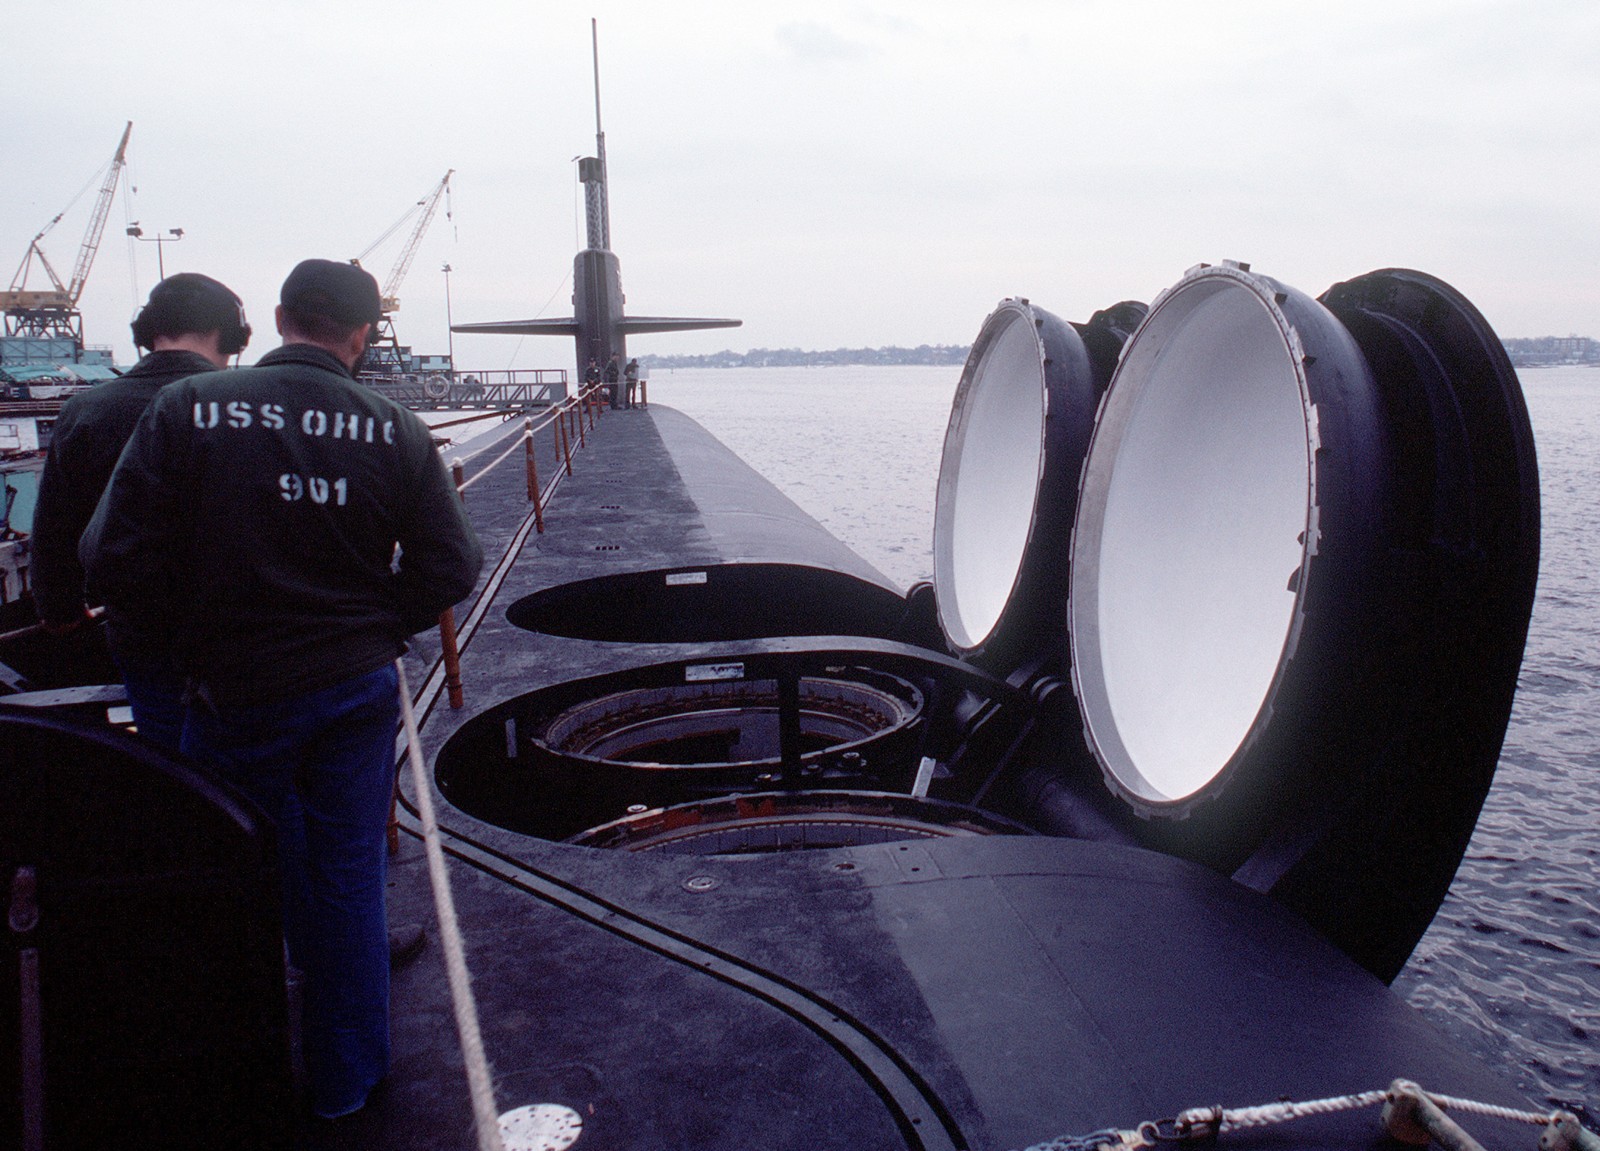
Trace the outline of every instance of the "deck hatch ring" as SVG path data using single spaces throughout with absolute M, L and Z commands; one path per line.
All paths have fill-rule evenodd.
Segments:
M 693 802 L 618 819 L 571 837 L 567 842 L 593 848 L 674 855 L 721 857 L 860 847 L 898 841 L 980 836 L 1031 834 L 1030 830 L 993 813 L 945 801 L 921 800 L 895 793 L 816 790 L 751 793 Z M 711 891 L 719 881 L 701 873 L 684 882 L 685 891 Z

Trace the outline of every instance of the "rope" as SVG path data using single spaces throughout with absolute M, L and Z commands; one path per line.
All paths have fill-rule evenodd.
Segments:
M 1443 1109 L 1453 1110 L 1501 1119 L 1507 1121 L 1543 1126 L 1549 1123 L 1552 1117 L 1548 1112 L 1543 1114 L 1504 1107 L 1461 1098 L 1428 1092 L 1427 1096 Z
M 459 457 L 460 461 L 464 464 L 492 450 L 504 441 L 502 437 L 497 439 L 481 448 L 465 456 Z M 518 443 L 523 432 L 517 432 L 519 438 Z M 508 430 L 507 434 L 512 434 Z
M 1368 1091 L 1363 1093 L 1302 1102 L 1283 1102 L 1239 1109 L 1199 1108 L 1180 1113 L 1177 1122 L 1180 1128 L 1193 1125 L 1214 1124 L 1220 1133 L 1289 1121 L 1303 1117 L 1369 1107 L 1383 1102 L 1388 1098 L 1389 1091 Z M 1545 1127 L 1551 1118 L 1550 1113 L 1537 1113 L 1426 1091 L 1426 1096 L 1442 1109 Z
M 1387 1091 L 1377 1090 L 1361 1093 L 1301 1102 L 1282 1102 L 1238 1109 L 1203 1108 L 1185 1111 L 1178 1116 L 1179 1127 L 1194 1123 L 1218 1123 L 1219 1132 L 1271 1125 L 1313 1115 L 1329 1114 L 1372 1106 L 1384 1102 Z
M 439 836 L 439 832 L 419 745 L 419 739 L 403 662 L 396 660 L 401 708 L 428 865 L 429 876 L 435 901 L 453 1006 L 469 1083 L 479 1151 L 504 1151 L 490 1071 L 483 1044 L 461 936 Z
M 515 411 L 502 411 L 486 409 L 469 415 L 450 420 L 427 424 L 430 431 L 498 418 L 505 422 L 515 417 Z
M 564 406 L 558 406 L 542 416 L 525 432 L 524 436 L 540 431 L 547 427 L 564 413 Z M 501 442 L 497 440 L 473 452 L 458 459 L 464 464 L 494 449 Z M 510 450 L 483 469 L 485 471 L 490 470 L 510 454 Z M 476 482 L 476 476 L 469 482 Z
M 1220 1134 L 1271 1125 L 1310 1116 L 1328 1114 L 1374 1106 L 1389 1101 L 1394 1091 L 1403 1086 L 1416 1091 L 1415 1086 L 1397 1080 L 1390 1088 L 1299 1102 L 1286 1101 L 1231 1110 L 1218 1106 L 1194 1108 L 1181 1112 L 1175 1119 L 1141 1123 L 1134 1131 L 1106 1128 L 1085 1136 L 1063 1136 L 1030 1146 L 1026 1151 L 1093 1151 L 1153 1147 L 1160 1143 L 1210 1139 Z M 1561 1118 L 1562 1113 L 1539 1113 L 1424 1091 L 1423 1095 L 1439 1108 L 1544 1127 Z
M 472 477 L 458 486 L 458 492 L 463 493 L 470 487 L 485 476 L 518 449 L 523 443 L 531 438 L 531 432 L 525 432 L 518 436 L 511 446 L 497 458 L 488 464 Z M 465 457 L 455 462 L 464 463 Z

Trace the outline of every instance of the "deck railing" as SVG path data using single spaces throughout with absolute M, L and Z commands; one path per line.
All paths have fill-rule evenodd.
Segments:
M 541 534 L 545 531 L 543 511 L 560 480 L 572 474 L 573 439 L 577 440 L 580 449 L 586 446 L 588 433 L 594 430 L 599 414 L 605 410 L 609 393 L 607 385 L 585 385 L 574 395 L 555 403 L 536 418 L 525 415 L 521 429 L 498 438 L 470 454 L 453 458 L 449 466 L 458 494 L 465 503 L 467 490 L 522 448 L 528 499 L 532 502 L 535 530 Z M 450 707 L 459 709 L 465 702 L 460 678 L 459 645 L 453 607 L 442 613 L 439 622 L 444 676 Z M 556 466 L 551 480 L 541 486 L 535 452 L 535 439 L 548 429 L 551 434 Z M 499 453 L 469 479 L 465 476 L 465 464 L 498 449 Z

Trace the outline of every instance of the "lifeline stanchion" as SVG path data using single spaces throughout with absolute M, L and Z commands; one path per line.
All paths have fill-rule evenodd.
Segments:
M 586 442 L 584 424 L 580 407 L 577 405 L 572 405 L 569 409 L 569 416 L 574 419 L 578 434 L 581 449 L 586 449 Z
M 439 618 L 439 626 L 442 654 L 449 704 L 452 709 L 460 709 L 464 704 L 457 630 L 455 620 L 454 607 L 444 609 Z
M 570 446 L 570 442 L 567 437 L 565 424 L 559 418 L 554 422 L 557 430 L 557 449 L 564 459 L 566 476 L 571 477 L 573 473 Z
M 531 426 L 532 422 L 529 418 L 524 420 L 527 425 L 524 441 L 526 457 L 526 473 L 528 497 L 533 504 L 536 531 L 542 535 L 544 528 L 541 495 L 536 463 L 536 454 Z
M 419 739 L 403 662 L 396 659 L 400 703 L 430 879 L 433 890 L 453 1007 L 470 1089 L 479 1151 L 504 1151 L 494 1091 L 471 988 L 462 939 L 449 882 L 430 791 L 419 745 Z
M 457 633 L 453 606 L 442 611 L 438 622 L 441 644 L 441 651 L 449 704 L 452 709 L 460 709 L 464 704 Z M 465 488 L 464 465 L 460 458 L 456 458 L 451 465 L 452 476 L 460 501 L 465 504 Z

